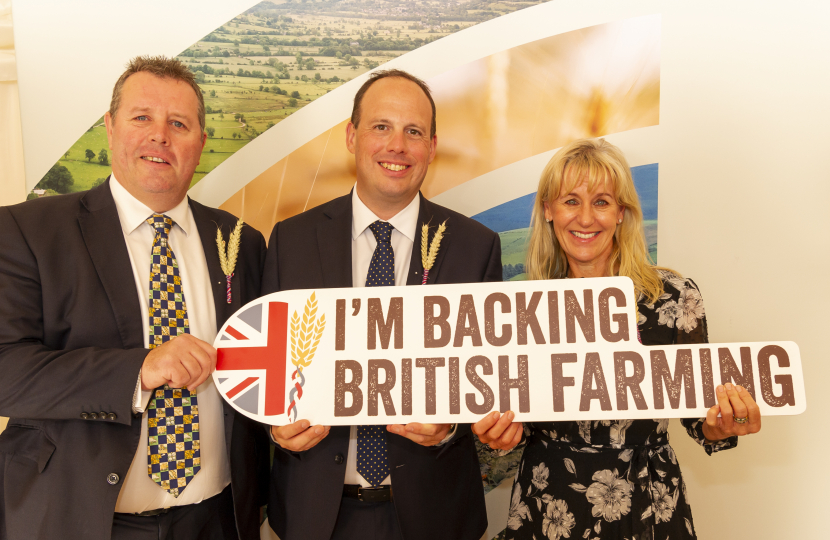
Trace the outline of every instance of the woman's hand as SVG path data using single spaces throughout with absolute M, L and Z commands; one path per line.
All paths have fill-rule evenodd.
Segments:
M 748 391 L 740 386 L 729 383 L 725 385 L 719 385 L 716 390 L 718 403 L 708 410 L 702 432 L 708 441 L 714 442 L 733 436 L 741 436 L 758 432 L 761 427 L 761 418 L 760 409 Z
M 494 411 L 473 425 L 471 429 L 481 442 L 488 445 L 495 450 L 510 450 L 516 446 L 521 440 L 523 430 L 523 426 L 521 422 L 512 422 L 515 415 L 511 410 L 502 415 L 498 411 Z

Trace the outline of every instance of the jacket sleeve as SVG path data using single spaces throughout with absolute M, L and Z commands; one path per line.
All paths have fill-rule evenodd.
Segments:
M 484 276 L 482 280 L 484 282 L 498 282 L 503 281 L 503 273 L 501 257 L 500 237 L 494 232 L 490 255 Z
M 132 400 L 141 365 L 148 351 L 144 349 L 120 349 L 89 346 L 59 351 L 47 346 L 43 307 L 45 292 L 38 260 L 8 208 L 0 208 L 0 330 L 0 415 L 33 419 L 80 419 L 83 412 L 113 412 L 116 416 L 115 422 L 130 425 L 132 415 Z M 60 285 L 74 292 L 78 285 L 72 282 L 72 273 L 68 272 Z M 110 315 L 89 313 L 91 319 Z M 61 261 L 66 265 L 72 265 L 72 259 Z M 66 336 L 54 336 L 59 341 Z

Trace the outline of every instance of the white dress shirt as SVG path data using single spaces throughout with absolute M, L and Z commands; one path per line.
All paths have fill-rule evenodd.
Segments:
M 176 499 L 148 477 L 148 432 L 146 407 L 152 391 L 139 392 L 133 409 L 143 413 L 141 432 L 138 447 L 117 499 L 115 511 L 122 513 L 137 513 L 156 509 L 197 503 L 220 493 L 230 482 L 230 465 L 227 453 L 224 430 L 224 412 L 221 398 L 211 376 L 196 389 L 200 420 L 200 439 L 201 469 Z M 214 302 L 203 246 L 186 197 L 174 208 L 164 213 L 173 220 L 174 225 L 169 234 L 169 243 L 178 263 L 187 308 L 190 332 L 193 336 L 212 344 L 217 333 Z M 130 258 L 134 281 L 140 304 L 145 347 L 148 343 L 149 329 L 149 291 L 152 244 L 155 236 L 154 229 L 146 221 L 154 212 L 131 195 L 112 174 L 110 184 Z
M 369 268 L 377 243 L 369 225 L 380 219 L 361 200 L 355 185 L 352 195 L 352 265 L 353 287 L 364 287 Z M 391 237 L 395 266 L 395 286 L 406 285 L 412 252 L 418 226 L 417 222 L 420 208 L 420 194 L 417 194 L 407 207 L 387 221 L 394 227 Z M 357 471 L 357 426 L 351 426 L 344 484 L 358 484 L 364 487 L 372 486 Z M 440 444 L 447 442 L 455 432 L 454 428 Z M 391 477 L 387 476 L 381 484 L 386 485 L 391 484 Z
M 365 205 L 359 197 L 356 185 L 352 194 L 352 265 L 353 287 L 364 287 L 369 268 L 377 243 L 369 225 L 380 219 Z M 417 194 L 407 207 L 387 221 L 394 227 L 391 236 L 391 243 L 394 254 L 395 270 L 395 285 L 400 286 L 406 283 L 415 236 L 420 205 L 420 194 Z M 372 485 L 357 472 L 357 426 L 351 426 L 348 454 L 346 464 L 345 484 L 358 484 L 368 488 Z M 391 477 L 387 476 L 382 485 L 391 484 Z

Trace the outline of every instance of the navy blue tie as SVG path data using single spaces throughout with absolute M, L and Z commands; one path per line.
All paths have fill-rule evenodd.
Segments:
M 357 472 L 373 487 L 378 487 L 390 473 L 388 458 L 386 434 L 384 426 L 357 426 Z M 391 233 L 394 228 L 391 224 L 378 220 L 369 226 L 377 242 L 366 278 L 366 286 L 395 286 L 395 279 L 394 254 L 391 243 Z

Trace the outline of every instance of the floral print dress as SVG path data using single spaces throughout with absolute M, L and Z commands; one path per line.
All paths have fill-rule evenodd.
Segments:
M 562 538 L 582 538 L 590 540 L 676 540 L 696 538 L 686 488 L 675 454 L 668 441 L 668 419 L 649 420 L 579 421 L 533 423 L 525 425 L 524 452 L 514 484 L 506 533 L 506 539 L 558 540 Z M 638 329 L 643 345 L 657 345 L 707 342 L 707 329 L 704 308 L 699 290 L 692 280 L 680 278 L 666 271 L 660 271 L 665 291 L 656 303 L 649 305 L 641 295 L 638 305 Z M 683 419 L 682 423 L 691 437 L 709 453 L 737 446 L 737 437 L 707 445 L 702 431 L 703 419 Z

